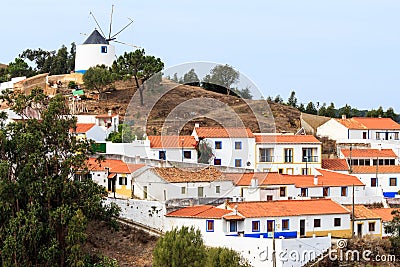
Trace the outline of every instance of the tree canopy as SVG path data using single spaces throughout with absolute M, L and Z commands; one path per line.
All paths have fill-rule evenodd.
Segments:
M 239 80 L 240 73 L 227 64 L 224 65 L 218 65 L 211 69 L 209 74 L 206 75 L 203 79 L 203 87 L 208 85 L 210 86 L 214 85 L 218 85 L 223 87 L 226 88 L 228 95 L 232 89 L 232 85 L 237 83 Z
M 103 94 L 108 91 L 110 85 L 114 82 L 116 78 L 114 74 L 111 72 L 109 68 L 104 65 L 97 65 L 99 66 L 91 67 L 84 73 L 83 78 L 84 83 L 86 88 L 91 90 L 95 90 L 99 93 L 100 97 L 98 98 L 102 98 Z
M 90 151 L 90 144 L 86 141 L 78 140 L 69 133 L 70 129 L 75 127 L 76 120 L 64 116 L 68 111 L 62 96 L 58 95 L 51 99 L 46 98 L 41 89 L 34 89 L 29 96 L 21 95 L 16 96 L 8 95 L 2 96 L 15 112 L 22 115 L 26 109 L 34 110 L 39 113 L 40 119 L 24 116 L 24 120 L 10 123 L 0 129 L 0 235 L 1 266 L 82 266 L 87 262 L 87 258 L 81 249 L 86 239 L 85 229 L 89 222 L 98 220 L 113 221 L 112 217 L 118 215 L 118 210 L 114 205 L 106 206 L 102 203 L 102 198 L 108 195 L 104 188 L 96 184 L 90 179 L 78 183 L 71 178 L 76 171 L 85 167 L 83 165 Z

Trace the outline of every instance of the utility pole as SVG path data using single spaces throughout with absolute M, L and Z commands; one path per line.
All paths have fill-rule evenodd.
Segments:
M 273 238 L 272 236 L 273 240 L 273 248 L 272 255 L 273 267 L 276 267 L 276 253 L 275 238 L 275 221 L 273 221 L 273 233 L 272 231 Z
M 352 143 L 350 146 L 350 168 L 349 172 L 351 175 L 353 171 L 352 164 Z
M 354 211 L 355 213 L 355 188 L 353 183 L 352 188 L 352 219 L 351 217 L 352 225 L 352 239 L 354 239 L 354 233 L 355 229 L 354 224 L 355 216 Z

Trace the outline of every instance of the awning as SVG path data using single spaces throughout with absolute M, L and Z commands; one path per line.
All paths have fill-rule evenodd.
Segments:
M 111 179 L 115 177 L 116 175 L 116 173 L 110 173 L 108 176 L 109 179 Z
M 245 218 L 239 215 L 230 215 L 223 217 L 225 220 L 244 220 Z

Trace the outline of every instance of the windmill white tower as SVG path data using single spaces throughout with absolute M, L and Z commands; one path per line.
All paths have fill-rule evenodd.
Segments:
M 96 29 L 90 34 L 83 44 L 77 45 L 76 49 L 75 66 L 75 72 L 80 73 L 85 73 L 89 68 L 94 66 L 103 64 L 110 67 L 115 59 L 115 46 L 110 44 L 111 41 L 119 43 L 126 44 L 122 42 L 116 41 L 116 36 L 123 31 L 133 23 L 133 20 L 129 19 L 130 21 L 129 23 L 114 35 L 111 34 L 112 26 L 113 5 L 112 7 L 111 13 L 110 28 L 108 38 L 107 38 L 93 14 L 94 13 L 90 12 L 99 28 L 100 32 Z

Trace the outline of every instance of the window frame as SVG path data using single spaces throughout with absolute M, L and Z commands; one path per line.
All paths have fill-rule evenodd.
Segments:
M 240 141 L 235 141 L 234 146 L 235 150 L 242 150 L 242 142 Z
M 252 223 L 252 232 L 260 232 L 261 228 L 260 230 L 261 226 L 260 228 L 261 225 L 260 224 L 260 220 L 253 220 Z M 254 227 L 257 226 L 257 228 Z
M 222 141 L 215 141 L 214 146 L 214 147 L 217 151 L 218 148 L 218 150 L 222 149 Z
M 217 166 L 221 166 L 222 162 L 223 161 L 219 158 L 214 158 L 214 165 Z M 220 164 L 215 164 L 218 163 Z
M 181 187 L 181 194 L 184 195 L 186 194 L 186 187 Z
M 159 158 L 158 156 L 159 160 L 166 160 L 166 151 L 164 150 L 159 150 Z
M 183 158 L 186 159 L 191 159 L 192 157 L 191 158 L 192 153 L 191 152 L 193 151 L 188 150 L 184 150 L 183 153 Z
M 221 190 L 220 186 L 218 184 L 215 188 L 215 190 L 216 194 L 220 194 Z
M 242 159 L 235 159 L 235 167 L 240 168 L 238 167 L 242 167 Z
M 341 227 L 341 218 L 334 218 L 334 227 Z
M 371 179 L 370 177 L 370 186 L 373 187 L 378 187 L 378 181 L 376 177 L 372 177 Z
M 323 197 L 329 197 L 330 193 L 330 187 L 323 187 Z
M 289 219 L 282 219 L 282 231 L 286 231 L 290 230 L 290 223 Z M 287 223 L 287 227 L 284 227 L 285 223 Z
M 206 232 L 214 232 L 214 220 L 206 220 Z M 211 225 L 211 229 L 210 227 Z
M 341 196 L 343 197 L 347 197 L 348 195 L 348 187 L 346 186 L 342 186 L 341 189 Z M 344 190 L 346 191 L 343 191 Z
M 320 228 L 321 226 L 321 219 L 319 218 L 315 218 L 313 221 L 313 227 L 316 228 Z
M 285 187 L 280 187 L 279 191 L 280 197 L 286 197 L 287 193 L 287 188 Z M 284 192 L 283 196 L 282 193 L 283 192 Z M 283 188 L 283 191 L 282 190 Z
M 369 232 L 375 232 L 376 230 L 376 222 L 369 222 L 368 224 L 368 228 Z M 371 231 L 371 225 L 373 229 Z
M 389 186 L 397 186 L 397 177 L 390 177 L 389 180 Z M 394 185 L 392 185 L 392 181 L 394 181 Z
M 294 159 L 293 152 L 293 148 L 284 148 L 284 163 L 293 163 L 293 157 Z M 290 153 L 287 153 L 288 152 Z

